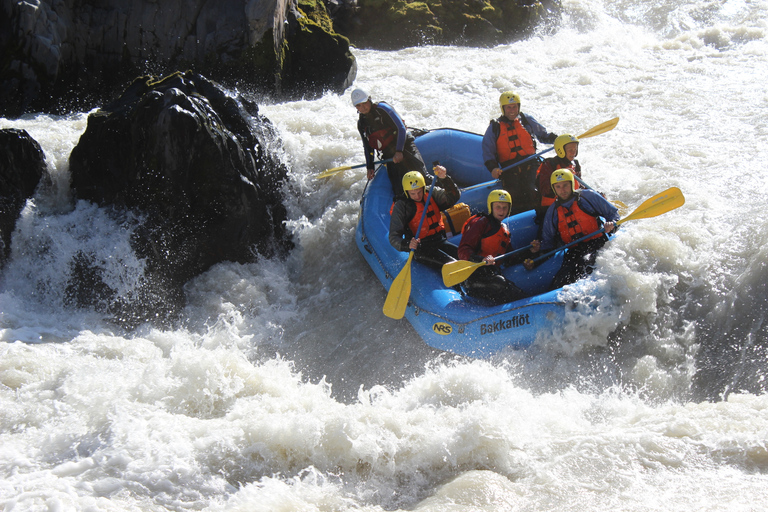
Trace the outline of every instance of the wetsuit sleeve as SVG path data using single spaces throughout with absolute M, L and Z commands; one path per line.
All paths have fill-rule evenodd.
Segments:
M 407 226 L 409 220 L 408 215 L 407 202 L 399 199 L 394 205 L 390 221 L 389 243 L 400 252 L 407 252 L 411 251 L 408 245 L 413 236 L 410 230 Z
M 374 152 L 373 148 L 369 144 L 368 139 L 366 133 L 366 124 L 362 115 L 358 118 L 358 130 L 362 140 L 364 148 L 364 154 L 366 162 L 367 168 L 374 168 Z
M 482 218 L 476 218 L 463 234 L 458 249 L 458 259 L 476 262 L 482 261 L 482 259 L 477 251 L 480 245 L 486 222 L 485 224 Z
M 581 191 L 581 197 L 588 205 L 592 211 L 587 211 L 589 214 L 603 217 L 606 221 L 615 222 L 619 220 L 619 216 L 618 209 L 601 195 L 597 192 L 591 189 L 585 189 Z
M 549 144 L 553 144 L 557 136 L 554 132 L 549 132 L 533 117 L 527 114 L 523 117 L 521 116 L 524 121 L 526 129 L 538 140 L 543 143 Z
M 557 221 L 556 204 L 552 204 L 547 211 L 542 226 L 541 253 L 555 249 L 559 244 L 559 234 L 557 230 Z
M 482 156 L 484 164 L 489 172 L 491 172 L 496 168 L 500 166 L 497 160 L 497 152 L 496 141 L 498 137 L 495 132 L 494 127 L 494 121 L 491 121 L 482 139 Z
M 449 208 L 456 204 L 460 197 L 460 191 L 450 176 L 446 175 L 446 178 L 442 179 L 437 178 L 437 183 L 433 192 L 433 196 L 439 208 L 442 210 Z
M 407 133 L 407 129 L 404 122 L 397 112 L 391 106 L 384 102 L 380 102 L 376 105 L 378 109 L 386 114 L 392 122 L 397 132 L 396 152 L 402 152 L 404 148 Z

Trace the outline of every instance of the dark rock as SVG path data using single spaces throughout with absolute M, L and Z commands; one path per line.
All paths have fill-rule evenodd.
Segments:
M 47 176 L 45 158 L 44 154 L 39 144 L 24 130 L 10 129 L 2 129 L 0 135 L 0 264 L 6 259 L 10 251 L 11 239 L 18 217 L 26 202 L 34 193 L 43 176 Z
M 149 77 L 136 79 L 117 101 L 89 116 L 87 128 L 69 157 L 72 186 L 76 198 L 137 213 L 144 219 L 131 242 L 138 255 L 147 259 L 148 287 L 147 297 L 174 297 L 181 301 L 181 287 L 186 281 L 221 261 L 249 262 L 261 255 L 282 255 L 291 245 L 283 225 L 286 216 L 281 190 L 288 170 L 267 151 L 268 146 L 279 143 L 272 124 L 259 114 L 256 103 L 245 103 L 228 95 L 220 86 L 193 72 L 175 74 L 159 80 Z M 99 290 L 98 279 L 84 258 L 78 265 L 84 280 L 95 285 L 84 288 Z M 73 288 L 72 295 L 78 304 L 96 300 L 81 288 Z M 150 314 L 153 300 L 142 306 Z
M 325 0 L 328 9 L 333 15 L 334 26 L 338 32 L 348 37 L 353 44 L 360 47 L 389 50 L 428 44 L 477 46 L 491 46 L 520 39 L 531 34 L 534 29 L 543 23 L 554 23 L 559 14 L 560 5 L 559 0 L 429 0 L 424 1 L 404 0 Z
M 0 117 L 15 117 L 27 112 L 65 112 L 87 110 L 111 100 L 131 79 L 144 74 L 166 75 L 180 69 L 190 69 L 226 85 L 277 97 L 314 97 L 328 91 L 343 92 L 355 78 L 356 68 L 347 39 L 334 32 L 322 2 L 301 0 L 308 12 L 301 11 L 296 0 L 220 0 L 214 3 L 203 0 L 135 0 L 130 2 L 107 0 L 97 2 L 76 0 L 0 0 Z

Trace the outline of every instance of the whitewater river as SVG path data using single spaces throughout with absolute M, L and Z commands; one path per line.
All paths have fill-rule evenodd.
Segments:
M 353 237 L 366 176 L 359 168 L 322 182 L 313 176 L 327 168 L 363 162 L 350 94 L 260 107 L 281 133 L 284 157 L 292 172 L 285 196 L 296 246 L 289 259 L 217 266 L 187 285 L 188 308 L 175 328 L 142 327 L 126 333 L 114 319 L 66 304 L 67 275 L 72 258 L 83 249 L 110 270 L 110 283 L 130 301 L 144 264 L 130 252 L 129 232 L 105 211 L 70 199 L 67 158 L 87 124 L 87 113 L 0 121 L 0 128 L 24 128 L 43 146 L 53 180 L 25 208 L 14 236 L 13 253 L 0 278 L 0 507 L 6 511 L 463 511 L 763 511 L 768 503 L 768 338 L 764 318 L 768 311 L 765 180 L 768 172 L 768 1 L 566 0 L 561 28 L 496 48 L 425 47 L 392 52 L 354 50 L 360 68 L 355 85 L 394 105 L 412 128 L 452 127 L 481 133 L 498 113 L 498 95 L 508 89 L 521 94 L 522 108 L 554 132 L 577 134 L 618 115 L 620 122 L 613 131 L 582 141 L 579 156 L 586 183 L 631 207 L 672 186 L 681 188 L 686 205 L 659 217 L 628 222 L 602 252 L 585 292 L 598 313 L 573 315 L 567 332 L 525 351 L 510 351 L 484 361 L 463 359 L 429 349 L 406 321 L 394 321 L 380 313 L 386 293 L 357 251 Z

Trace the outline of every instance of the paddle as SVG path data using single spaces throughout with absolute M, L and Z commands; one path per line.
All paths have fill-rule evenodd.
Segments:
M 593 127 L 577 137 L 579 139 L 587 138 L 602 134 L 615 128 L 619 121 L 619 117 L 616 117 Z M 506 167 L 502 168 L 503 171 L 516 167 L 554 149 L 554 146 L 527 157 Z
M 364 167 L 367 167 L 367 163 L 349 166 L 342 166 L 329 169 L 318 174 L 314 179 L 326 178 L 347 170 Z M 392 162 L 392 158 L 376 161 L 372 164 L 383 164 L 387 163 Z
M 672 210 L 681 206 L 685 203 L 685 199 L 680 189 L 676 187 L 672 187 L 646 200 L 629 215 L 616 222 L 616 227 L 627 221 L 654 217 Z M 532 260 L 534 264 L 556 253 L 579 243 L 605 231 L 605 227 L 542 255 Z
M 395 319 L 401 319 L 404 315 L 410 295 L 411 285 L 411 264 L 414 253 L 414 249 L 411 249 L 407 260 L 404 266 L 394 280 L 390 288 L 383 307 L 383 311 L 386 316 Z M 432 182 L 418 226 L 417 233 L 421 233 L 421 229 L 428 207 L 430 200 L 437 178 L 435 177 Z
M 475 270 L 487 264 L 484 260 L 480 262 L 472 262 L 464 260 L 458 260 L 443 265 L 442 272 L 443 282 L 446 287 L 452 287 L 468 279 Z M 522 252 L 531 248 L 531 245 L 506 253 L 495 258 L 495 261 L 498 261 L 509 256 Z

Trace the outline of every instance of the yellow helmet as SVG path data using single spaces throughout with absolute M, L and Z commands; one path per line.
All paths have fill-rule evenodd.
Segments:
M 565 158 L 566 154 L 564 147 L 566 144 L 574 142 L 578 144 L 579 142 L 578 138 L 569 134 L 564 134 L 557 137 L 554 142 L 554 148 L 558 157 Z
M 557 197 L 557 193 L 555 192 L 554 185 L 557 183 L 565 181 L 570 181 L 571 185 L 571 190 L 575 190 L 574 181 L 574 176 L 570 170 L 564 169 L 558 169 L 551 174 L 550 183 L 552 187 L 553 192 Z
M 426 186 L 424 176 L 420 172 L 416 171 L 410 171 L 403 176 L 402 181 L 402 186 L 405 193 L 406 197 L 408 197 L 408 191 L 418 189 Z
M 511 209 L 512 201 L 511 196 L 508 192 L 504 190 L 498 189 L 499 190 L 494 190 L 489 193 L 487 200 L 488 213 L 492 215 L 492 203 L 497 202 L 504 202 L 509 204 Z
M 515 103 L 520 104 L 521 102 L 519 95 L 511 91 L 507 91 L 502 93 L 499 100 L 501 110 L 504 115 L 504 105 Z

